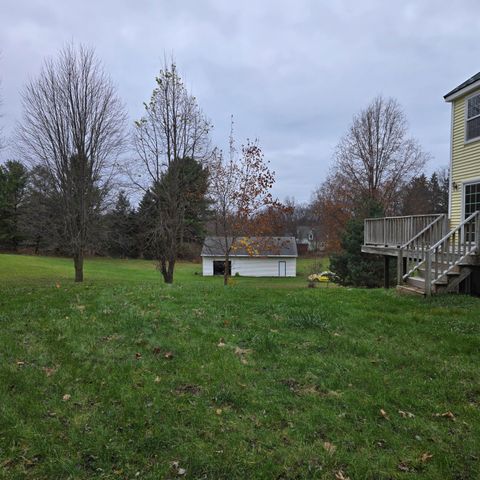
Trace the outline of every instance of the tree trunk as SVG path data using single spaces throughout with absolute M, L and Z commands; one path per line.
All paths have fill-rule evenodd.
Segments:
M 165 279 L 166 283 L 172 284 L 173 282 L 174 272 L 175 262 L 175 258 L 173 258 L 169 260 L 168 265 L 167 274 L 167 278 Z
M 79 252 L 75 254 L 74 255 L 75 279 L 75 282 L 83 282 L 83 264 L 84 260 L 83 256 L 83 252 Z
M 173 282 L 173 278 L 175 262 L 175 259 L 171 259 L 167 260 L 162 258 L 160 262 L 161 272 L 165 283 L 170 284 L 174 283 Z
M 228 269 L 229 263 L 229 257 L 228 253 L 225 257 L 224 270 L 224 286 L 228 285 L 229 271 L 229 267 Z

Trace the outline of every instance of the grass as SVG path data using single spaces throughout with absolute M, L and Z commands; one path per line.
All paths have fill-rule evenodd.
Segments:
M 211 479 L 333 479 L 337 478 L 364 479 L 471 479 L 480 478 L 480 381 L 478 371 L 480 344 L 480 300 L 456 295 L 425 299 L 399 296 L 393 291 L 335 288 L 306 289 L 307 261 L 300 264 L 301 275 L 294 279 L 238 279 L 226 289 L 218 278 L 201 278 L 198 264 L 179 264 L 176 285 L 163 285 L 151 262 L 98 259 L 86 262 L 86 283 L 76 286 L 70 279 L 74 271 L 68 259 L 0 255 L 0 477 L 46 479 L 160 479 L 164 478 Z

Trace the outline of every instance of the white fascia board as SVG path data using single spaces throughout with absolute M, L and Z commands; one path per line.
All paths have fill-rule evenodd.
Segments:
M 480 79 L 472 84 L 467 86 L 456 92 L 444 98 L 445 102 L 451 102 L 464 95 L 476 89 L 480 88 Z

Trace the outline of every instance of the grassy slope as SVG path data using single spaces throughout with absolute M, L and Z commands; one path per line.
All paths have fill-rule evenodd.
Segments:
M 69 260 L 0 255 L 0 476 L 7 478 L 135 478 L 174 478 L 178 472 L 170 464 L 175 460 L 187 471 L 185 478 L 333 478 L 340 469 L 352 479 L 472 479 L 480 477 L 480 382 L 478 372 L 480 344 L 480 301 L 454 295 L 430 300 L 397 296 L 394 292 L 333 288 L 306 289 L 304 279 L 235 279 L 235 285 L 224 289 L 220 279 L 195 276 L 201 267 L 192 263 L 179 266 L 176 286 L 163 286 L 150 262 L 103 260 L 88 261 L 84 286 L 71 283 L 72 267 Z M 337 446 L 333 455 L 324 449 L 325 441 Z M 448 411 L 454 412 L 455 419 L 433 416 Z M 413 412 L 415 418 L 403 418 L 397 411 Z M 380 409 L 387 411 L 388 420 L 379 415 Z M 434 455 L 422 463 L 422 453 Z M 172 359 L 165 359 L 164 352 L 173 352 Z M 217 346 L 222 337 L 226 346 Z

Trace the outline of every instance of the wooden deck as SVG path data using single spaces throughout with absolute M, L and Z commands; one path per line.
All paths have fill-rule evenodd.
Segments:
M 480 212 L 476 211 L 450 231 L 448 227 L 448 219 L 446 214 L 439 214 L 365 219 L 364 240 L 361 250 L 364 253 L 380 255 L 384 256 L 384 285 L 388 289 L 389 281 L 389 257 L 397 257 L 397 286 L 420 289 L 425 296 L 433 293 L 457 291 L 463 281 L 468 279 L 471 273 L 478 270 L 480 254 Z
M 400 247 L 405 244 L 437 220 L 438 226 L 432 236 L 431 241 L 434 243 L 442 238 L 448 231 L 448 220 L 446 214 L 429 214 L 423 215 L 377 218 L 369 218 L 365 219 L 364 241 L 364 246 L 374 247 L 393 248 Z

